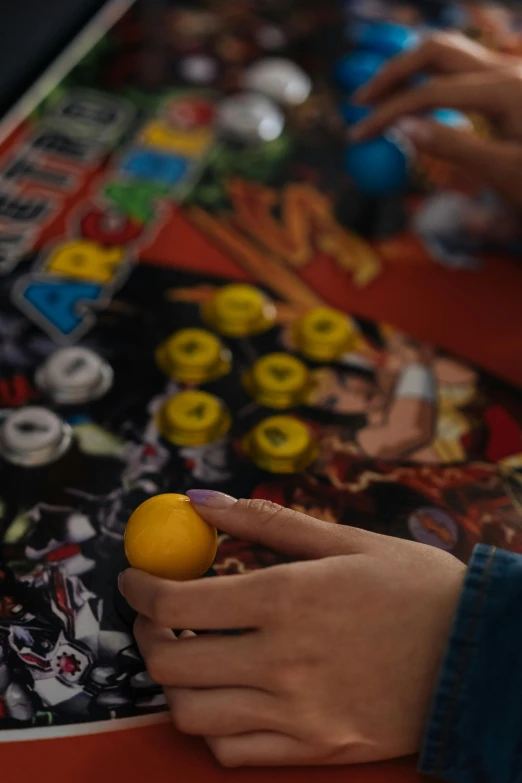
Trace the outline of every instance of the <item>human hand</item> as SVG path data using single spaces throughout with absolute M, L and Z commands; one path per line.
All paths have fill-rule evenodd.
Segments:
M 163 686 L 175 725 L 185 733 L 203 735 L 215 756 L 224 766 L 357 763 L 405 755 L 418 750 L 466 568 L 447 553 L 423 545 L 323 522 L 263 500 L 235 500 L 219 493 L 199 490 L 191 493 L 196 509 L 207 521 L 235 537 L 260 544 L 302 560 L 247 574 L 181 583 L 166 581 L 132 569 L 123 573 L 120 584 L 125 598 L 139 614 L 135 624 L 135 636 L 152 678 Z M 249 629 L 241 635 L 183 634 L 177 640 L 170 628 L 201 630 Z
M 461 166 L 478 177 L 518 207 L 522 207 L 522 182 L 512 174 L 522 166 L 522 115 L 519 110 L 522 99 L 522 64 L 519 59 L 493 52 L 461 35 L 440 34 L 422 44 L 419 48 L 396 57 L 370 82 L 355 95 L 355 101 L 366 104 L 373 104 L 377 107 L 368 118 L 351 129 L 351 140 L 358 141 L 374 136 L 393 124 L 405 134 L 419 151 Z M 480 113 L 488 119 L 495 134 L 494 138 L 480 138 L 462 129 L 449 127 L 428 118 L 414 115 L 442 107 Z M 410 81 L 413 76 L 430 71 L 436 76 L 414 87 Z

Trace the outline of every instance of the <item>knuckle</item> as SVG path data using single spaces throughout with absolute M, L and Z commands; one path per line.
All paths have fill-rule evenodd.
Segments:
M 241 512 L 248 513 L 255 513 L 256 515 L 260 515 L 266 518 L 270 518 L 285 510 L 283 507 L 271 501 L 263 499 L 240 499 L 237 503 L 237 507 Z
M 247 515 L 252 515 L 253 521 L 257 520 L 258 526 L 266 530 L 268 528 L 272 529 L 284 525 L 285 518 L 289 512 L 286 508 L 267 500 L 261 499 L 244 499 L 238 501 L 237 508 L 238 512 Z

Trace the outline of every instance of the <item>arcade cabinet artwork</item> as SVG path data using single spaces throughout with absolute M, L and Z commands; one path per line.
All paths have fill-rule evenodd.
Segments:
M 446 265 L 464 267 L 458 275 L 481 276 L 483 258 L 461 220 L 454 243 L 444 222 L 441 195 L 459 205 L 450 216 L 497 206 L 434 160 L 407 167 L 400 192 L 376 192 L 367 176 L 361 182 L 346 159 L 347 73 L 337 64 L 352 46 L 350 32 L 388 23 L 408 41 L 429 24 L 459 24 L 516 48 L 515 22 L 508 16 L 502 37 L 473 6 L 421 5 L 370 3 L 376 17 L 364 16 L 366 3 L 298 2 L 237 3 L 227 2 L 167 5 L 146 13 L 141 3 L 113 3 L 122 13 L 112 28 L 97 32 L 90 48 L 25 119 L 3 138 L 0 155 L 0 740 L 8 741 L 13 729 L 48 737 L 63 726 L 135 718 L 166 710 L 163 692 L 148 676 L 133 641 L 132 630 L 115 597 L 117 574 L 126 566 L 122 539 L 129 515 L 153 495 L 211 486 L 236 496 L 269 498 L 334 524 L 352 525 L 437 546 L 466 560 L 476 542 L 484 541 L 522 552 L 522 405 L 518 391 L 471 363 L 385 323 L 378 312 L 346 314 L 347 295 L 394 284 L 407 263 L 413 302 L 417 277 L 426 268 L 448 276 Z M 277 562 L 277 555 L 220 534 L 217 556 L 208 576 L 241 573 Z M 506 254 L 513 239 L 511 229 L 496 239 L 494 252 Z

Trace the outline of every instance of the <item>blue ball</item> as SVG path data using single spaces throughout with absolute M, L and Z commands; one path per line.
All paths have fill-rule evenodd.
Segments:
M 361 106 L 351 103 L 347 100 L 343 100 L 340 105 L 340 111 L 343 118 L 347 125 L 353 125 L 367 118 L 372 110 L 369 106 Z
M 334 79 L 341 89 L 348 92 L 353 92 L 365 84 L 373 78 L 387 60 L 379 53 L 367 51 L 358 51 L 345 56 L 338 61 L 334 69 Z
M 376 196 L 386 196 L 396 194 L 404 191 L 408 183 L 409 171 L 409 163 L 407 155 L 390 137 L 379 137 L 379 138 L 351 145 L 345 150 L 345 169 L 363 192 Z
M 417 45 L 419 38 L 418 34 L 410 27 L 390 22 L 360 20 L 349 28 L 349 34 L 355 46 L 381 53 L 385 57 L 394 56 Z
M 471 128 L 471 122 L 465 114 L 457 110 L 449 108 L 440 108 L 431 112 L 431 116 L 436 122 L 455 128 L 460 129 Z

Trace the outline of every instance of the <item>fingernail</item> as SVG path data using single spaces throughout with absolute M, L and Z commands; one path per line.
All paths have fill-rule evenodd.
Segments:
M 184 639 L 197 638 L 195 633 L 191 631 L 187 630 L 183 630 L 178 636 L 178 639 Z
M 121 572 L 118 576 L 117 581 L 118 589 L 122 596 L 124 596 L 123 587 L 123 583 L 124 573 L 126 572 Z
M 187 494 L 191 501 L 195 504 L 217 509 L 225 509 L 230 507 L 237 502 L 236 499 L 228 495 L 214 490 L 199 489 L 187 490 Z
M 424 120 L 412 117 L 406 117 L 397 122 L 394 127 L 400 131 L 406 136 L 413 141 L 426 141 L 431 136 L 431 127 L 430 123 Z

